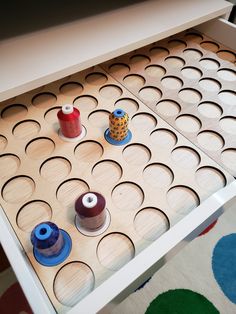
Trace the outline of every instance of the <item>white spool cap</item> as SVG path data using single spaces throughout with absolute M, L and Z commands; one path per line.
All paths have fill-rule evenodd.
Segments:
M 73 113 L 73 109 L 74 111 L 73 106 L 74 105 L 68 104 L 66 104 L 62 106 L 62 112 L 65 114 L 69 114 Z
M 92 207 L 96 206 L 98 199 L 97 201 L 97 196 L 95 194 L 91 193 L 88 193 L 84 195 L 82 199 L 82 201 L 83 205 L 87 208 L 94 208 Z

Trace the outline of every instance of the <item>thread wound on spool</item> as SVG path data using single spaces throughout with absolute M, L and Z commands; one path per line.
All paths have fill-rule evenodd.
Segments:
M 81 118 L 80 117 L 80 112 L 77 108 L 73 107 L 73 105 L 68 104 L 63 106 L 61 110 L 59 110 L 57 114 L 60 126 L 60 129 L 63 136 L 69 138 L 73 138 L 77 137 L 81 134 L 82 130 Z
M 78 221 L 81 226 L 89 230 L 95 230 L 101 227 L 105 223 L 106 217 L 106 209 L 105 211 L 106 203 L 105 199 L 101 194 L 94 192 L 90 193 L 85 193 L 80 196 L 77 200 L 75 204 L 75 210 L 78 217 Z

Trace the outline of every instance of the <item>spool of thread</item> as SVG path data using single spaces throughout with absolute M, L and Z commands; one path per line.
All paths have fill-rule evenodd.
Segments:
M 92 193 L 85 193 L 80 196 L 77 200 L 75 204 L 75 210 L 77 214 L 77 220 L 80 226 L 85 229 L 90 230 L 95 230 L 101 228 L 104 224 L 106 220 L 106 202 L 104 197 L 100 194 L 95 192 L 90 192 Z
M 125 144 L 130 141 L 130 140 L 132 136 L 130 131 L 128 128 L 129 117 L 128 114 L 121 109 L 117 109 L 109 115 L 109 129 L 107 129 L 105 133 L 105 137 L 109 143 L 110 143 L 114 145 L 121 145 Z
M 69 255 L 71 248 L 71 241 L 69 235 L 65 231 L 58 228 L 57 225 L 51 222 L 47 221 L 39 224 L 34 228 L 31 234 L 31 242 L 33 246 L 35 258 L 36 258 L 38 262 L 46 266 L 51 266 L 56 265 L 60 263 L 65 260 L 65 258 Z
M 57 114 L 60 126 L 61 133 L 64 137 L 69 138 L 73 138 L 77 137 L 81 134 L 82 130 L 82 127 L 80 115 L 80 111 L 72 105 L 71 104 L 67 104 L 62 106 L 62 108 Z

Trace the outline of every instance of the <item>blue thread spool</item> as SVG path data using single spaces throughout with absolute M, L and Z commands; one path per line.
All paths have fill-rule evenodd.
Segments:
M 45 266 L 54 266 L 59 264 L 67 258 L 70 253 L 72 244 L 70 237 L 64 230 L 58 228 L 57 225 L 51 222 L 44 222 L 37 225 L 33 230 L 31 234 L 31 241 L 33 248 L 34 255 L 37 261 L 41 264 Z

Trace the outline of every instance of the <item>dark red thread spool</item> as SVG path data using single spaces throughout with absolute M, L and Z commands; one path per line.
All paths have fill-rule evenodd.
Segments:
M 81 134 L 82 130 L 82 126 L 81 122 L 80 113 L 78 109 L 74 107 L 70 104 L 65 104 L 62 108 L 57 114 L 60 125 L 61 134 L 65 137 L 69 138 L 73 138 L 77 137 Z
M 75 204 L 75 210 L 77 214 L 79 225 L 84 228 L 88 230 L 94 230 L 98 229 L 103 226 L 106 220 L 106 203 L 105 198 L 100 194 L 95 192 L 91 192 L 89 193 L 85 193 L 80 196 L 77 200 Z

